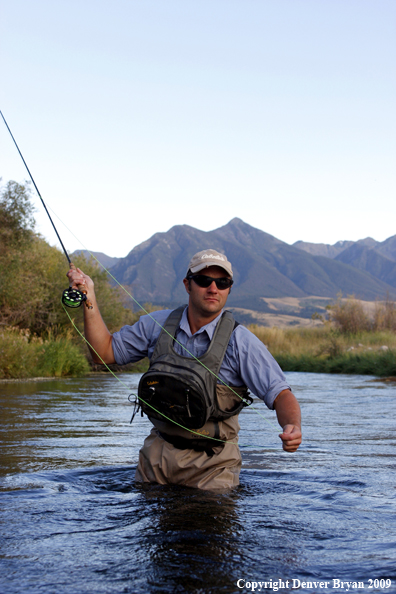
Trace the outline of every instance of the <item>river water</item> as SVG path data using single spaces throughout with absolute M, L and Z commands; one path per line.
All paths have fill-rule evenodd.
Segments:
M 134 484 L 139 447 L 150 427 L 147 420 L 138 416 L 130 426 L 131 407 L 126 388 L 109 375 L 80 379 L 0 384 L 2 454 L 0 485 L 1 557 L 0 592 L 10 594 L 192 593 L 196 594 L 260 592 L 396 592 L 396 501 L 395 497 L 396 385 L 368 377 L 296 373 L 286 374 L 300 402 L 303 415 L 304 443 L 295 455 L 282 452 L 274 414 L 258 401 L 254 409 L 242 412 L 240 440 L 243 459 L 240 487 L 229 493 L 219 494 L 178 487 Z M 139 376 L 124 374 L 121 379 L 135 392 Z

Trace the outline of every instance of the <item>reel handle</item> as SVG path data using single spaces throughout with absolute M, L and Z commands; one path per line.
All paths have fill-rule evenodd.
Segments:
M 89 309 L 93 309 L 93 307 L 92 302 L 88 300 L 86 296 L 87 294 L 87 292 L 84 286 L 82 285 L 78 285 L 78 289 L 84 296 L 83 301 L 84 299 L 85 306 Z M 70 263 L 70 268 L 74 270 L 76 270 L 76 268 L 74 264 L 72 263 Z

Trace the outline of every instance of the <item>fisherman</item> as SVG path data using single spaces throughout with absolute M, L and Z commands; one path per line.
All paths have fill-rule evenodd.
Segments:
M 135 479 L 140 482 L 166 484 L 179 484 L 208 490 L 233 488 L 238 485 L 241 465 L 241 454 L 237 444 L 239 427 L 238 414 L 242 407 L 250 402 L 248 390 L 263 400 L 270 409 L 274 409 L 283 432 L 279 435 L 285 452 L 295 452 L 301 443 L 301 417 L 299 405 L 279 366 L 262 343 L 245 327 L 236 323 L 229 312 L 223 312 L 233 281 L 233 269 L 226 256 L 212 249 L 206 249 L 193 255 L 183 282 L 188 296 L 188 306 L 174 310 L 161 310 L 143 316 L 132 326 L 125 326 L 111 336 L 102 318 L 96 301 L 93 281 L 79 269 L 70 269 L 68 275 L 72 288 L 83 287 L 94 308 L 84 308 L 85 337 L 97 354 L 92 351 L 94 362 L 122 365 L 148 357 L 151 365 L 145 382 L 144 375 L 139 386 L 139 395 L 153 394 L 155 408 L 141 406 L 148 414 L 153 427 L 140 452 Z M 194 375 L 206 377 L 202 391 L 190 391 L 188 378 Z M 218 357 L 218 373 L 213 385 L 213 394 L 208 387 L 214 377 L 197 359 L 210 365 Z M 168 380 L 160 398 L 155 401 L 155 391 L 163 375 L 160 362 Z M 184 410 L 180 405 L 179 385 L 184 386 Z M 197 406 L 195 398 L 207 399 L 205 404 Z M 184 419 L 183 423 L 174 424 L 171 419 L 176 419 Z M 201 396 L 206 387 L 207 396 Z M 162 406 L 167 410 L 157 411 Z

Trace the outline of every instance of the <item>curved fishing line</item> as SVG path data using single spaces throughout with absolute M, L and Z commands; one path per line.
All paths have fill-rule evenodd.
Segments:
M 192 358 L 198 362 L 202 366 L 222 384 L 229 389 L 229 390 L 246 404 L 248 405 L 250 410 L 252 410 L 263 419 L 270 424 L 273 429 L 278 430 L 278 428 L 245 399 L 215 373 L 210 369 L 197 357 L 188 350 L 188 348 L 181 343 L 173 336 L 147 311 L 117 279 L 96 257 L 73 232 L 55 212 L 49 205 L 51 211 L 68 231 L 80 244 L 101 267 L 114 281 L 134 302 L 149 317 Z M 96 353 L 96 352 L 93 348 L 92 350 Z M 101 357 L 98 355 L 101 360 Z

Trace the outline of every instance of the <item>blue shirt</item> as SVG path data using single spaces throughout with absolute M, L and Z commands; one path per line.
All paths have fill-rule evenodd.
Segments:
M 281 369 L 278 364 L 260 340 L 242 325 L 238 325 L 233 331 L 219 373 L 220 379 L 226 384 L 232 386 L 246 385 L 252 393 L 262 399 L 271 410 L 274 400 L 281 391 L 290 388 Z M 113 334 L 113 350 L 116 363 L 120 365 L 138 361 L 146 356 L 150 359 L 152 355 L 161 330 L 171 310 L 161 310 L 141 317 L 133 326 L 124 326 L 120 331 Z M 221 314 L 211 322 L 199 329 L 193 336 L 187 319 L 187 306 L 184 311 L 175 337 L 178 342 L 174 343 L 175 351 L 185 356 L 192 355 L 196 357 L 202 356 L 208 348 Z

